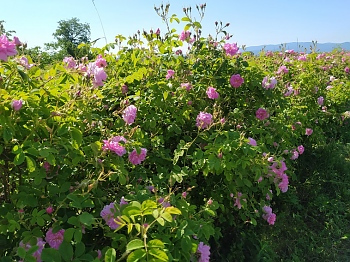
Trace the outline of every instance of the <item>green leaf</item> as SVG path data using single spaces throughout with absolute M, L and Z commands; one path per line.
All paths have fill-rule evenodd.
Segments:
M 27 170 L 31 173 L 35 171 L 36 169 L 36 164 L 34 160 L 30 157 L 29 156 L 25 156 L 27 165 Z
M 138 239 L 133 239 L 135 240 L 132 240 L 128 243 L 126 247 L 126 251 L 128 251 L 144 248 L 144 244 L 142 240 Z
M 14 162 L 12 162 L 16 165 L 19 165 L 23 163 L 25 159 L 25 155 L 22 151 L 21 153 L 17 154 L 14 159 Z
M 159 260 L 160 261 L 169 261 L 169 259 L 167 255 L 164 251 L 163 251 L 159 249 L 153 248 L 149 250 L 149 254 L 153 256 Z
M 107 250 L 105 254 L 105 260 L 103 261 L 108 262 L 112 262 L 116 261 L 116 252 L 114 248 L 111 248 Z
M 165 212 L 167 212 L 171 214 L 180 215 L 181 215 L 181 211 L 179 209 L 172 206 L 168 207 L 165 209 Z
M 85 250 L 85 246 L 84 243 L 80 242 L 78 242 L 75 247 L 75 256 L 78 257 L 79 257 L 84 254 Z
M 45 262 L 61 262 L 61 256 L 59 251 L 55 249 L 51 248 L 47 248 L 43 249 L 41 256 L 42 261 Z
M 163 218 L 160 217 L 155 220 L 162 226 L 164 226 L 165 222 Z
M 164 100 L 166 100 L 169 94 L 166 90 L 164 93 L 163 91 L 163 96 Z
M 131 216 L 141 215 L 141 211 L 139 207 L 133 206 L 127 206 L 123 211 L 122 213 L 125 215 L 130 217 Z
M 154 201 L 150 200 L 146 200 L 142 202 L 141 207 L 142 211 L 146 210 L 147 209 L 153 209 L 157 208 L 157 203 Z
M 76 229 L 74 228 L 69 228 L 65 230 L 64 235 L 64 240 L 68 242 L 70 242 L 72 240 L 73 236 L 74 233 Z
M 26 254 L 26 250 L 22 247 L 19 247 L 17 250 L 17 255 L 22 258 L 25 258 Z
M 157 239 L 152 239 L 154 240 L 150 240 L 147 244 L 148 247 L 151 248 L 159 248 L 163 249 L 164 248 L 164 244 L 161 240 Z
M 73 141 L 72 140 L 73 144 L 73 148 L 74 146 L 77 150 L 79 147 L 82 143 L 82 133 L 79 129 L 75 128 L 71 128 L 71 137 Z
M 82 238 L 82 234 L 81 230 L 76 230 L 74 234 L 74 240 L 77 242 L 81 242 Z
M 161 214 L 161 218 L 162 216 L 166 221 L 171 222 L 173 221 L 173 219 L 170 213 L 166 212 L 165 212 Z
M 64 261 L 71 261 L 71 260 L 73 257 L 73 248 L 71 244 L 69 242 L 63 241 L 60 246 L 59 249 L 59 250 Z
M 80 222 L 85 225 L 90 226 L 92 226 L 90 225 L 94 222 L 94 218 L 93 215 L 89 214 L 91 213 L 83 212 L 79 217 Z
M 3 132 L 3 137 L 6 143 L 10 141 L 12 138 L 13 134 L 11 129 L 5 126 Z
M 187 17 L 183 17 L 182 19 L 181 17 L 181 21 L 187 22 L 191 22 L 191 19 Z
M 18 145 L 15 145 L 12 149 L 12 153 L 17 154 L 21 153 L 22 152 L 22 148 Z
M 129 256 L 127 258 L 127 262 L 134 262 L 138 261 L 144 257 L 146 256 L 146 251 L 143 249 L 140 249 L 136 250 L 129 254 Z
M 56 161 L 54 155 L 53 154 L 49 154 L 46 158 L 47 162 L 51 165 L 55 166 L 56 165 Z

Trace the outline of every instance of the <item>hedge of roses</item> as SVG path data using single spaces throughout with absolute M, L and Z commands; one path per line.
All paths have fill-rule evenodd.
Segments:
M 21 55 L 19 40 L 10 40 L 5 36 L 0 37 L 0 134 L 1 206 L 0 241 L 1 261 L 147 261 L 208 261 L 214 256 L 210 245 L 219 243 L 226 227 L 245 223 L 254 226 L 272 226 L 278 222 L 278 211 L 274 208 L 273 199 L 282 193 L 287 194 L 294 177 L 294 164 L 306 150 L 311 150 L 337 132 L 342 125 L 347 125 L 350 82 L 349 69 L 350 53 L 306 54 L 292 51 L 263 53 L 256 57 L 239 49 L 236 43 L 229 42 L 230 37 L 221 27 L 222 39 L 200 36 L 201 26 L 185 12 L 185 30 L 179 34 L 173 30 L 162 35 L 160 31 L 143 32 L 143 40 L 137 35 L 130 38 L 126 46 L 121 45 L 117 55 L 107 52 L 114 44 L 101 49 L 91 49 L 96 58 L 93 62 L 85 59 L 78 61 L 71 57 L 42 70 L 27 57 Z M 180 21 L 176 16 L 171 16 L 171 21 Z M 186 53 L 183 46 L 188 46 Z

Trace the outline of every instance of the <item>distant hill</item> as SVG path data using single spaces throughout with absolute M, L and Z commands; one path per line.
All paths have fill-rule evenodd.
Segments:
M 314 48 L 314 44 L 311 42 L 289 42 L 291 43 L 287 43 L 278 45 L 268 45 L 252 46 L 246 47 L 245 51 L 250 51 L 256 54 L 257 54 L 263 49 L 266 51 L 274 51 L 289 50 L 293 49 L 292 50 L 300 52 L 305 52 L 305 48 L 307 53 L 309 53 L 311 49 L 311 47 Z M 330 52 L 336 48 L 339 48 L 350 51 L 350 42 L 345 42 L 343 43 L 317 43 L 315 50 L 318 52 Z

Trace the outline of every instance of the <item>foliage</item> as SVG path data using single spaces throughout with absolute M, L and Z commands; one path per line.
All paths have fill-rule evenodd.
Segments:
M 348 148 L 340 145 L 350 140 L 348 128 L 350 85 L 349 73 L 345 69 L 349 64 L 350 54 L 340 51 L 329 54 L 302 54 L 289 50 L 283 53 L 262 53 L 258 58 L 246 53 L 239 54 L 237 45 L 228 43 L 230 37 L 221 22 L 216 24 L 217 34 L 215 38 L 201 36 L 201 25 L 186 8 L 184 17 L 168 16 L 169 6 L 162 6 L 156 10 L 168 26 L 168 32 L 163 35 L 159 30 L 139 33 L 127 40 L 121 36 L 116 37 L 116 42 L 99 49 L 91 48 L 93 60 L 67 58 L 49 67 L 27 66 L 25 57 L 32 64 L 37 50 L 18 56 L 6 62 L 0 60 L 0 136 L 1 206 L 0 241 L 1 261 L 102 261 L 208 261 L 210 245 L 210 258 L 215 261 L 268 261 L 282 259 L 303 260 L 303 252 L 314 253 L 309 259 L 332 259 L 337 255 L 346 257 L 346 231 L 349 208 L 345 201 L 349 191 L 344 186 L 335 192 L 335 186 L 347 181 L 348 163 L 337 169 L 337 160 L 348 161 Z M 279 241 L 281 236 L 286 239 L 297 236 L 302 240 L 294 242 L 295 251 L 286 248 L 289 242 Z M 323 237 L 332 236 L 335 241 L 322 244 L 315 234 L 321 231 Z M 185 22 L 184 31 L 179 34 L 169 24 Z M 307 232 L 312 241 L 310 248 L 305 247 L 305 239 L 299 235 Z M 321 215 L 325 219 L 310 230 L 309 226 Z M 196 6 L 202 20 L 206 5 Z M 120 49 L 117 55 L 108 53 L 117 43 Z M 327 175 L 324 169 L 329 163 L 333 173 Z M 337 247 L 332 256 L 324 248 Z M 337 228 L 336 233 L 330 233 L 329 228 Z
M 75 58 L 80 58 L 89 54 L 89 48 L 85 47 L 83 48 L 79 48 L 79 44 L 88 44 L 90 41 L 90 28 L 89 24 L 85 23 L 80 23 L 78 18 L 72 18 L 68 20 L 62 20 L 58 22 L 58 27 L 53 35 L 56 41 L 57 42 L 46 44 L 48 48 L 59 51 L 56 54 L 58 59 L 61 60 L 66 56 L 71 56 Z
M 4 25 L 5 23 L 5 21 L 4 20 L 0 20 L 0 35 L 6 34 L 5 35 L 8 37 L 10 37 L 12 34 L 17 33 L 13 30 L 6 30 Z

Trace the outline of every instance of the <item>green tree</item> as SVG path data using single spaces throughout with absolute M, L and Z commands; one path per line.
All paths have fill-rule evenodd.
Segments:
M 17 33 L 13 30 L 11 30 L 7 31 L 4 26 L 5 21 L 4 20 L 0 20 L 0 35 L 1 35 L 5 34 L 8 38 L 9 37 L 13 34 L 11 33 Z
M 81 43 L 89 44 L 90 40 L 90 28 L 89 24 L 85 23 L 80 23 L 78 18 L 72 18 L 68 20 L 62 20 L 58 22 L 58 27 L 53 34 L 54 38 L 55 38 L 56 42 L 47 44 L 46 45 L 48 49 L 52 49 L 56 51 L 57 58 L 61 58 L 64 56 L 72 56 L 78 58 L 88 55 L 89 51 L 89 48 L 85 46 L 84 48 L 77 48 Z

